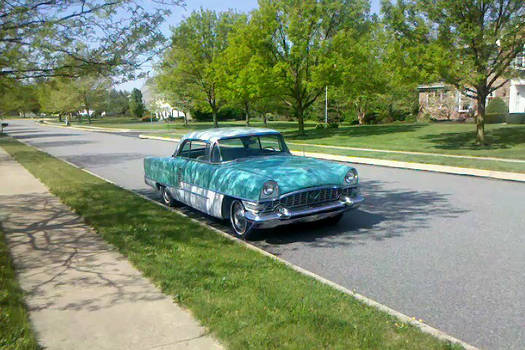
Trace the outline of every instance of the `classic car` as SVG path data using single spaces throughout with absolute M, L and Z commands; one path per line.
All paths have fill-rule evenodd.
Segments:
M 275 130 L 258 128 L 239 127 L 203 130 L 191 132 L 183 137 L 171 157 L 148 157 L 144 159 L 145 182 L 160 192 L 163 201 L 171 207 L 180 202 L 212 216 L 230 221 L 235 235 L 245 239 L 255 229 L 272 228 L 283 224 L 324 220 L 328 223 L 337 223 L 345 211 L 358 207 L 363 200 L 358 187 L 358 174 L 355 168 L 343 164 L 300 156 L 295 156 L 291 154 L 281 134 Z

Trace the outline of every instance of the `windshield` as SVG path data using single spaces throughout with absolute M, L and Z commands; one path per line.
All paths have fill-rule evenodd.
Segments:
M 288 154 L 288 150 L 281 135 L 274 135 L 258 135 L 235 138 L 225 139 L 218 141 L 221 159 L 223 161 L 229 161 L 243 158 L 252 157 L 274 155 L 284 154 L 284 153 Z

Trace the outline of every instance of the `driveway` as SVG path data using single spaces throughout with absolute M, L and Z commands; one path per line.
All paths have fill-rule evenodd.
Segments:
M 367 200 L 361 208 L 346 215 L 339 225 L 332 227 L 309 225 L 286 227 L 263 233 L 253 244 L 302 267 L 408 315 L 424 320 L 428 324 L 476 346 L 489 349 L 525 349 L 525 183 L 371 166 L 355 165 L 360 172 L 362 191 Z M 132 190 L 155 196 L 143 182 L 142 158 L 147 155 L 165 156 L 172 154 L 175 144 L 167 142 L 141 139 L 122 135 L 40 126 L 30 121 L 11 121 L 7 131 L 13 136 L 53 155 L 76 164 Z M 225 224 L 186 209 L 190 214 L 226 230 Z

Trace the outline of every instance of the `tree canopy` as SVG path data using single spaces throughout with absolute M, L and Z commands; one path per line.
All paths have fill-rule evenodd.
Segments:
M 485 106 L 488 95 L 503 85 L 516 74 L 511 64 L 518 54 L 523 53 L 525 42 L 525 6 L 523 0 L 472 0 L 466 1 L 444 0 L 398 0 L 395 5 L 388 1 L 383 1 L 383 8 L 386 22 L 397 34 L 399 38 L 406 41 L 407 47 L 427 53 L 425 63 L 430 65 L 431 70 L 435 69 L 443 80 L 457 87 L 467 96 L 477 100 L 477 139 L 480 144 L 485 143 L 484 126 Z
M 142 1 L 126 0 L 63 0 L 57 1 L 35 0 L 0 1 L 0 78 L 7 77 L 18 79 L 57 76 L 74 77 L 95 72 L 131 78 L 136 72 L 136 68 L 158 54 L 158 44 L 164 40 L 159 26 L 169 13 L 172 6 L 181 4 L 182 0 L 158 0 L 150 2 L 149 6 L 145 7 Z
M 228 35 L 235 27 L 245 21 L 246 17 L 230 11 L 217 13 L 213 11 L 201 9 L 200 11 L 194 11 L 189 17 L 174 28 L 170 48 L 167 52 L 160 67 L 161 73 L 165 75 L 176 84 L 183 86 L 187 93 L 195 103 L 207 106 L 213 114 L 214 125 L 218 127 L 217 113 L 224 100 L 219 87 L 218 58 L 228 46 Z M 160 83 L 161 89 L 169 84 Z

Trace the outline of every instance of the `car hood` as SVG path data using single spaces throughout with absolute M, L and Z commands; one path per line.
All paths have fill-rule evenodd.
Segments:
M 345 175 L 352 167 L 337 163 L 312 158 L 296 156 L 291 155 L 287 156 L 274 155 L 270 156 L 243 159 L 229 163 L 229 167 L 258 175 L 274 181 L 279 185 L 280 194 L 284 194 L 305 188 L 311 187 L 333 185 L 343 185 Z

